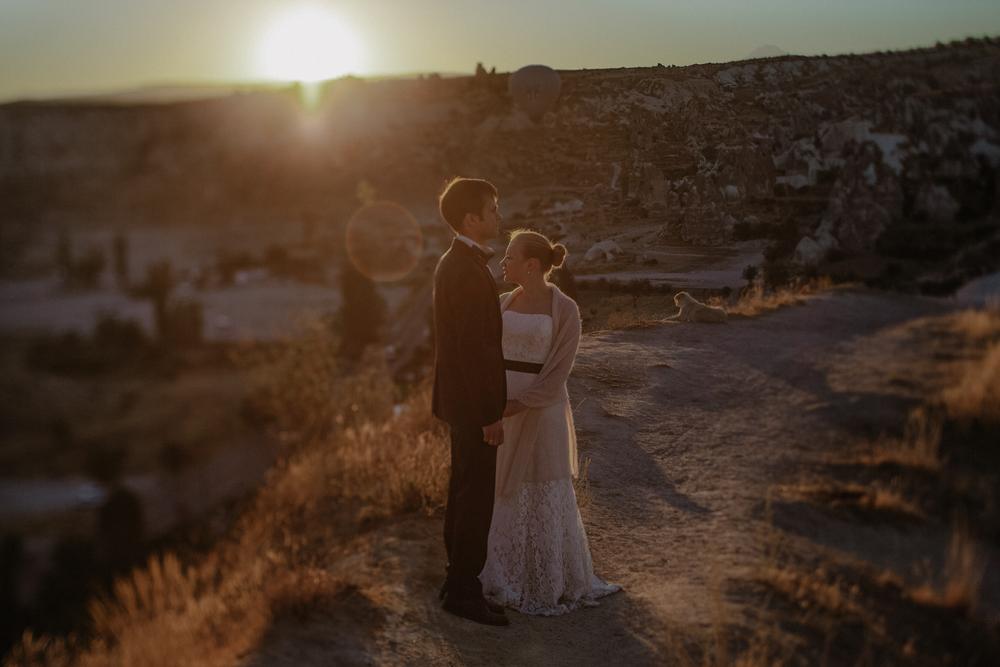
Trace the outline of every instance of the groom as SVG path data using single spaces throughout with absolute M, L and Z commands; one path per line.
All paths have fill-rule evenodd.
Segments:
M 434 415 L 449 424 L 451 444 L 451 471 L 444 529 L 448 573 L 441 591 L 445 611 L 489 626 L 510 624 L 501 607 L 485 600 L 478 576 L 486 561 L 488 538 L 493 509 L 497 447 L 503 443 L 502 415 L 506 404 L 506 380 L 502 349 L 502 322 L 495 282 L 486 264 L 493 251 L 482 244 L 500 234 L 501 217 L 497 208 L 498 191 L 490 182 L 481 179 L 453 178 L 439 198 L 440 214 L 457 235 L 438 263 L 434 277 L 434 317 L 435 359 L 432 407 Z

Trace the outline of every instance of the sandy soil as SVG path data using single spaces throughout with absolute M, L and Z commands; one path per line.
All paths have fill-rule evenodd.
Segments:
M 651 328 L 590 334 L 584 338 L 570 385 L 582 455 L 590 458 L 588 496 L 582 510 L 598 574 L 625 587 L 600 605 L 550 619 L 511 614 L 510 628 L 488 628 L 450 616 L 439 609 L 435 594 L 443 569 L 440 518 L 410 518 L 361 536 L 332 561 L 332 571 L 346 581 L 363 582 L 364 594 L 355 595 L 334 614 L 295 628 L 295 638 L 276 628 L 253 657 L 252 663 L 318 663 L 335 655 L 344 662 L 406 664 L 676 664 L 674 636 L 701 637 L 720 615 L 729 626 L 743 624 L 746 610 L 760 601 L 723 591 L 722 581 L 742 580 L 763 557 L 764 498 L 772 484 L 793 480 L 813 462 L 865 435 L 898 430 L 908 407 L 944 378 L 925 362 L 928 346 L 919 344 L 920 318 L 953 309 L 953 302 L 867 292 L 835 292 L 813 297 L 807 304 L 723 325 L 666 324 Z M 882 542 L 902 545 L 903 534 L 889 527 L 874 542 L 860 545 L 860 551 L 877 552 Z M 372 617 L 361 636 L 354 632 L 356 612 Z M 997 601 L 997 581 L 988 581 L 988 596 Z M 884 558 L 885 566 L 904 565 Z

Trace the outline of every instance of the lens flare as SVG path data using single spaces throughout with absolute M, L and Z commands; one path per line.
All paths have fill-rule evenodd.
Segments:
M 418 222 L 405 208 L 393 202 L 381 201 L 367 204 L 353 214 L 348 222 L 346 232 L 346 246 L 349 259 L 358 271 L 377 282 L 388 282 L 402 279 L 415 268 L 423 252 L 423 237 Z

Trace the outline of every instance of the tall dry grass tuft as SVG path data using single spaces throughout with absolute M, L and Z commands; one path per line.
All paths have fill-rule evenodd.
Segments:
M 956 313 L 951 319 L 951 329 L 969 340 L 976 341 L 996 339 L 1000 336 L 1000 301 L 991 301 L 981 308 L 970 308 Z
M 966 521 L 958 519 L 953 526 L 946 555 L 945 565 L 939 580 L 927 582 L 911 591 L 910 595 L 914 601 L 919 603 L 972 613 L 976 610 L 987 561 L 980 547 L 972 536 Z
M 790 664 L 793 647 L 788 642 L 783 643 L 777 620 L 773 618 L 762 618 L 753 627 L 749 634 L 736 628 L 724 600 L 722 580 L 714 570 L 709 577 L 709 593 L 712 598 L 712 621 L 708 632 L 699 639 L 686 639 L 674 632 L 668 632 L 667 643 L 672 657 L 677 663 L 686 667 L 757 667 Z
M 944 422 L 944 418 L 940 411 L 926 406 L 918 406 L 909 413 L 901 438 L 884 437 L 872 443 L 869 452 L 859 458 L 864 463 L 875 466 L 888 463 L 932 471 L 940 470 L 942 465 L 940 450 Z
M 89 605 L 89 612 L 97 634 L 112 637 L 117 635 L 123 630 L 122 621 L 126 619 L 131 622 L 141 619 L 147 620 L 163 614 L 183 611 L 187 605 L 198 598 L 200 589 L 204 584 L 200 572 L 193 567 L 183 568 L 175 554 L 167 553 L 161 556 L 152 555 L 144 569 L 137 569 L 115 581 L 112 588 L 113 597 L 93 599 Z
M 14 645 L 4 662 L 5 666 L 16 667 L 26 666 L 39 667 L 60 667 L 71 663 L 74 653 L 73 646 L 74 642 L 70 639 L 58 638 L 43 636 L 37 637 L 29 630 L 24 632 L 18 643 Z
M 346 430 L 337 446 L 331 448 L 329 461 L 330 483 L 337 484 L 339 493 L 358 499 L 387 515 L 417 509 L 432 511 L 443 506 L 447 493 L 449 454 L 445 427 L 429 416 L 429 389 L 425 389 L 407 404 L 407 409 L 395 421 L 379 424 L 369 422 Z
M 949 417 L 962 422 L 978 422 L 985 425 L 1000 425 L 1000 343 L 994 343 L 988 349 L 982 359 L 967 365 L 959 381 L 953 386 L 943 392 L 941 398 Z

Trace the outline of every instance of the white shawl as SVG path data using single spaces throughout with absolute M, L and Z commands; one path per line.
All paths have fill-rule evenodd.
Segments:
M 552 295 L 552 342 L 541 369 L 532 383 L 524 390 L 508 397 L 525 405 L 527 409 L 504 420 L 505 440 L 498 453 L 497 476 L 497 495 L 508 496 L 517 491 L 523 482 L 543 482 L 578 475 L 577 444 L 567 388 L 567 381 L 573 366 L 582 330 L 579 309 L 576 303 L 556 286 L 549 284 Z M 563 404 L 568 431 L 568 441 L 564 447 L 559 443 L 549 443 L 536 447 L 543 408 Z M 501 313 L 505 311 L 523 288 L 519 287 L 512 291 L 502 294 L 500 298 Z

